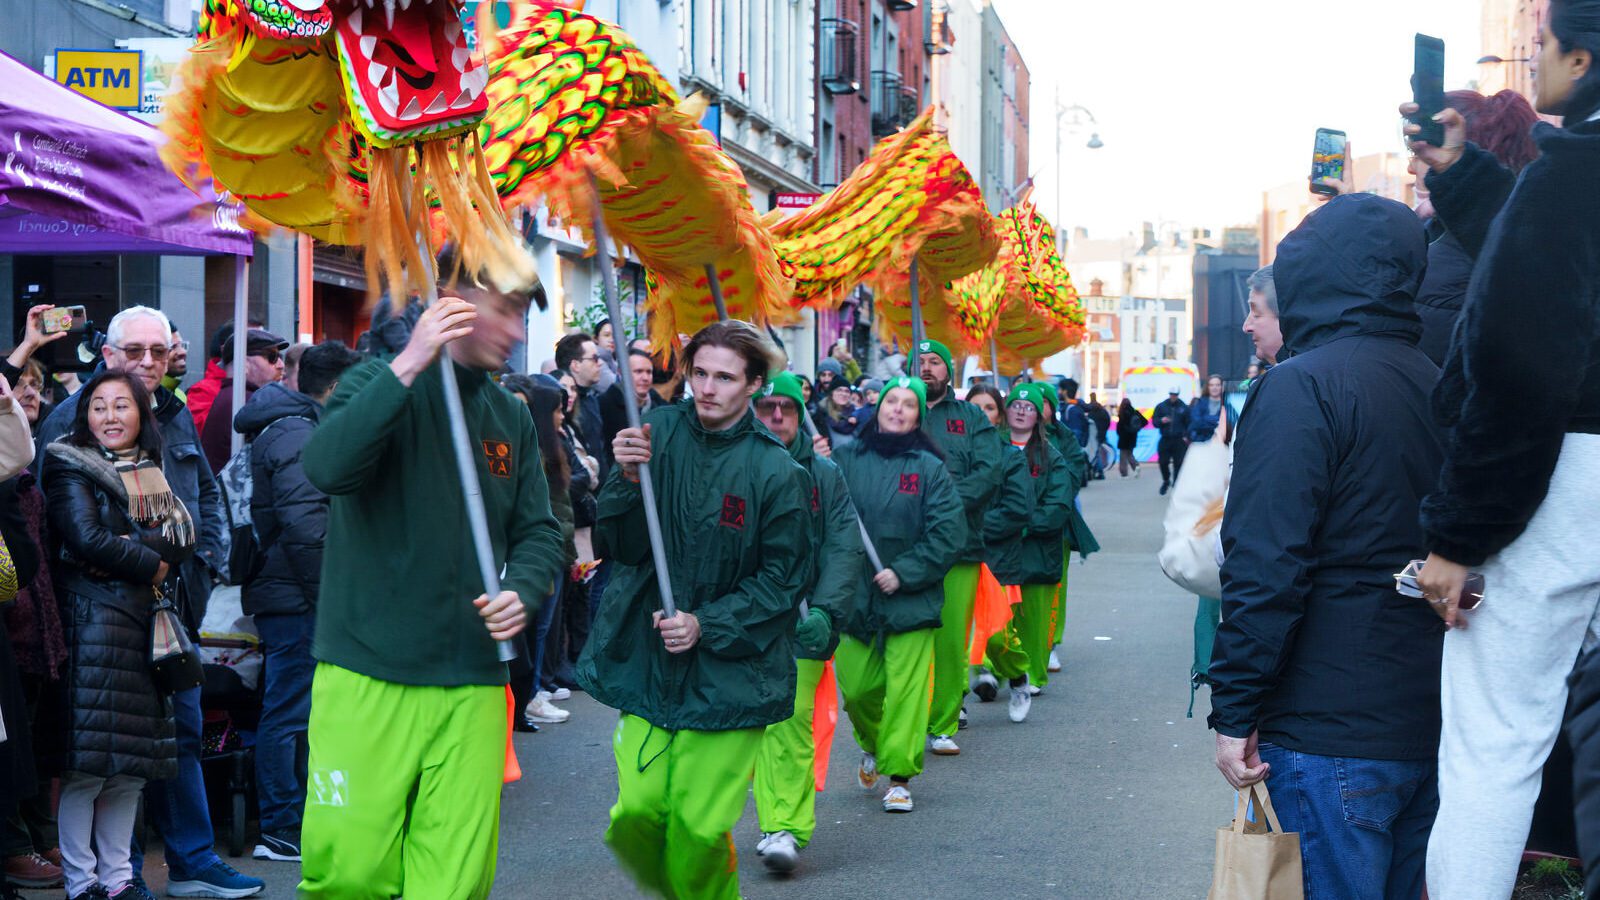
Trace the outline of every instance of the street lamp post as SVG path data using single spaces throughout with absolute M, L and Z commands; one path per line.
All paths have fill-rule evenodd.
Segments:
M 1056 203 L 1055 207 L 1056 219 L 1058 252 L 1065 253 L 1064 223 L 1065 219 L 1062 203 L 1062 149 L 1063 119 L 1070 114 L 1072 119 L 1068 126 L 1075 130 L 1098 125 L 1093 113 L 1084 106 L 1075 104 L 1069 106 L 1062 103 L 1058 84 L 1055 91 L 1056 123 Z M 1091 137 L 1085 146 L 1089 149 L 1101 149 L 1104 145 L 1097 132 L 1091 132 Z

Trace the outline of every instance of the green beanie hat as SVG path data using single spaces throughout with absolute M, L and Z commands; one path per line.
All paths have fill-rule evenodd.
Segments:
M 1035 406 L 1037 412 L 1041 419 L 1045 416 L 1044 405 L 1046 398 L 1040 384 L 1031 382 L 1015 385 L 1006 400 L 1007 407 L 1019 400 L 1024 400 Z
M 1039 389 L 1044 400 L 1048 401 L 1053 409 L 1060 409 L 1059 394 L 1056 385 L 1050 382 L 1029 382 L 1029 384 Z M 1044 415 L 1043 409 L 1040 415 Z
M 923 353 L 933 353 L 939 356 L 946 365 L 950 377 L 953 382 L 955 375 L 951 352 L 947 346 L 935 340 L 925 339 L 918 346 L 919 355 Z
M 878 405 L 880 409 L 884 400 L 892 389 L 903 388 L 910 390 L 916 395 L 919 403 L 919 421 L 925 418 L 927 410 L 926 387 L 922 379 L 903 376 L 898 376 L 885 383 L 880 395 Z
M 766 385 L 758 392 L 757 397 L 762 398 L 776 396 L 788 397 L 794 402 L 798 410 L 804 411 L 805 404 L 801 382 L 797 376 L 791 372 L 783 371 L 769 376 Z

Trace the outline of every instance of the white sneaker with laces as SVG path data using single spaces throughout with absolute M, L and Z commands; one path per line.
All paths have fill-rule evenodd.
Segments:
M 1062 666 L 1056 651 L 1052 649 L 1049 656 L 1047 667 L 1047 671 L 1051 673 L 1057 673 L 1062 671 Z
M 960 749 L 950 736 L 944 735 L 934 735 L 930 737 L 929 746 L 930 751 L 935 754 L 948 756 L 959 755 Z
M 786 874 L 794 871 L 797 865 L 799 851 L 794 837 L 789 831 L 780 831 L 769 835 L 764 842 L 764 846 L 758 846 L 758 854 L 767 868 L 775 873 Z
M 549 692 L 548 699 L 560 702 L 571 699 L 572 694 L 571 690 L 565 687 L 558 687 L 555 691 Z
M 864 753 L 857 774 L 858 787 L 869 792 L 875 788 L 879 779 L 874 754 Z
M 1021 723 L 1025 721 L 1030 710 L 1032 698 L 1025 686 L 1011 688 L 1008 709 L 1008 715 L 1012 723 Z
M 525 714 L 528 719 L 537 723 L 557 724 L 566 722 L 570 717 L 570 712 L 555 706 L 550 700 L 550 695 L 544 692 L 539 692 L 528 704 L 525 710 Z
M 894 784 L 883 797 L 883 807 L 886 812 L 895 813 L 907 813 L 913 810 L 913 802 L 907 786 L 902 784 Z
M 1043 692 L 1041 688 L 1031 683 L 1031 681 L 1026 685 L 1026 689 L 1031 698 L 1039 695 Z

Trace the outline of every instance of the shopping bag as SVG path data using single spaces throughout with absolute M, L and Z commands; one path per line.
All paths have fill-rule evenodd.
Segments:
M 1221 577 L 1216 548 L 1221 521 L 1214 508 L 1225 498 L 1232 466 L 1232 447 L 1215 439 L 1191 445 L 1185 457 L 1164 518 L 1165 539 L 1157 558 L 1165 575 L 1177 585 L 1196 595 L 1217 598 L 1221 596 Z
M 1220 828 L 1217 833 L 1213 879 L 1207 900 L 1304 900 L 1304 889 L 1299 834 L 1284 833 L 1264 782 L 1238 792 L 1232 825 Z M 1245 814 L 1248 802 L 1256 811 L 1256 821 L 1248 821 Z

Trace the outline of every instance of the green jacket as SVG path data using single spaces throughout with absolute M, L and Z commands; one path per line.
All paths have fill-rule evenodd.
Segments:
M 788 719 L 793 713 L 796 676 L 793 635 L 799 603 L 811 578 L 814 528 L 810 513 L 810 480 L 781 444 L 750 413 L 725 432 L 709 432 L 700 425 L 692 400 L 651 410 L 643 420 L 652 427 L 652 475 L 674 597 L 679 609 L 699 619 L 700 642 L 686 654 L 668 654 L 651 617 L 661 606 L 640 488 L 614 467 L 599 497 L 595 539 L 597 556 L 613 561 L 612 577 L 598 609 L 577 670 L 577 680 L 596 700 L 668 730 L 719 731 L 763 726 Z
M 1003 481 L 984 517 L 985 563 L 1002 583 L 1018 583 L 1001 578 L 1000 572 L 1008 568 L 1015 568 L 1021 540 L 1032 510 L 1034 489 L 1024 455 L 1015 453 L 1002 446 Z
M 1001 447 L 995 438 L 995 429 L 982 411 L 967 401 L 957 399 L 948 394 L 939 403 L 929 403 L 922 428 L 937 444 L 944 455 L 948 473 L 963 505 L 967 528 L 967 538 L 955 562 L 977 562 L 983 560 L 983 517 L 994 495 L 1000 488 L 1002 477 Z
M 1077 550 L 1084 559 L 1101 548 L 1078 507 L 1076 500 L 1078 493 L 1088 481 L 1090 469 L 1087 455 L 1072 433 L 1061 422 L 1052 420 L 1047 433 L 1051 443 L 1064 459 L 1071 483 L 1069 501 L 1071 511 L 1064 535 L 1068 550 Z
M 856 512 L 839 467 L 830 460 L 816 455 L 809 436 L 803 429 L 789 448 L 791 457 L 810 473 L 806 496 L 814 521 L 813 579 L 806 596 L 811 606 L 826 611 L 834 623 L 834 636 L 826 652 L 816 653 L 795 644 L 796 656 L 801 659 L 824 660 L 831 658 L 841 629 L 855 605 L 858 574 L 865 560 Z
M 471 599 L 484 592 L 449 434 L 439 363 L 429 368 L 408 389 L 395 377 L 386 360 L 375 360 L 346 371 L 300 458 L 307 479 L 331 498 L 313 648 L 315 658 L 376 679 L 406 684 L 447 686 L 506 684 L 507 672 Z M 550 591 L 562 563 L 561 533 L 551 510 L 535 429 L 528 408 L 481 371 L 456 367 L 488 520 L 494 558 L 502 567 L 502 590 L 516 591 L 531 612 Z
M 864 641 L 872 641 L 881 635 L 907 632 L 939 626 L 944 595 L 943 578 L 967 544 L 966 521 L 959 497 L 943 462 L 925 450 L 907 450 L 887 459 L 859 441 L 836 452 L 836 461 L 867 530 L 885 566 L 896 573 L 902 585 L 894 595 L 885 595 L 874 585 L 870 564 L 860 566 L 856 589 L 856 605 L 842 627 L 844 632 Z
M 992 506 L 985 518 L 986 531 L 997 533 L 1007 529 L 1012 532 L 997 546 L 991 545 L 993 552 L 989 564 L 998 581 L 1003 584 L 1053 584 L 1061 582 L 1063 562 L 1063 533 L 1073 507 L 1071 500 L 1071 477 L 1058 451 L 1046 439 L 1044 446 L 1046 456 L 1043 467 L 1029 467 L 1026 450 L 1012 445 L 1008 430 L 1000 432 L 1008 468 L 1014 472 L 1019 468 L 1026 483 L 1027 505 L 1022 515 L 1003 525 L 995 519 L 1015 517 L 1015 510 Z

